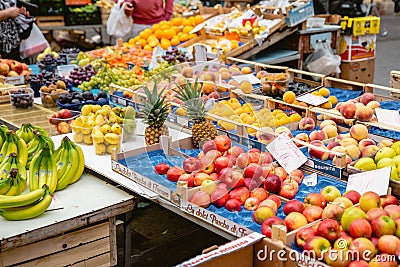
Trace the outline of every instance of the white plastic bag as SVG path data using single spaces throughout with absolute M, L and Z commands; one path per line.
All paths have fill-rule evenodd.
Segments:
M 39 53 L 43 51 L 48 47 L 49 47 L 49 43 L 48 42 L 38 27 L 35 23 L 33 23 L 31 32 L 28 38 L 24 40 L 21 41 L 20 46 L 20 56 L 23 60 L 24 59 Z
M 341 59 L 338 55 L 335 55 L 330 45 L 330 41 L 326 41 L 322 42 L 321 41 L 316 43 L 315 51 L 310 55 L 306 59 L 304 63 L 305 69 L 311 72 L 317 73 L 325 75 L 329 75 L 337 73 L 340 73 L 340 69 Z
M 119 2 L 112 7 L 109 17 L 107 21 L 107 34 L 109 35 L 117 38 L 124 37 L 129 34 L 131 30 L 133 25 L 133 21 L 132 17 L 126 15 L 124 11 L 124 6 L 125 8 L 126 3 L 121 3 L 124 2 L 120 0 Z

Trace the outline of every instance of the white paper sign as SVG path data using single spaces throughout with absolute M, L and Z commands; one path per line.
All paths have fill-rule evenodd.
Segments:
M 378 108 L 376 108 L 375 111 L 377 118 L 378 122 L 394 126 L 398 127 L 400 124 L 400 116 L 399 111 L 395 110 L 390 110 Z
M 305 95 L 298 97 L 295 99 L 301 102 L 304 102 L 310 105 L 317 106 L 321 105 L 329 100 L 323 97 L 318 96 L 310 94 L 305 94 Z
M 199 31 L 203 28 L 204 28 L 207 23 L 207 21 L 204 22 L 199 24 L 194 27 L 189 33 L 189 34 L 193 34 Z
M 274 141 L 269 144 L 266 148 L 274 157 L 283 168 L 289 173 L 294 170 L 297 169 L 307 161 L 307 158 L 301 151 L 288 136 L 284 132 L 276 137 Z
M 12 76 L 8 77 L 5 77 L 4 80 L 5 83 L 15 85 L 21 85 L 25 84 L 25 76 Z
M 384 168 L 365 172 L 350 175 L 348 179 L 347 188 L 346 186 L 346 191 L 352 190 L 357 191 L 361 195 L 369 191 L 373 191 L 381 196 L 386 195 L 388 190 L 389 182 L 391 171 L 391 167 Z
M 304 184 L 307 186 L 315 186 L 317 184 L 318 180 L 318 175 L 316 173 L 312 173 L 312 174 L 305 176 L 302 182 Z
M 258 84 L 262 82 L 254 75 L 252 74 L 248 74 L 244 75 L 239 75 L 231 77 L 239 83 L 243 81 L 248 81 L 252 84 Z

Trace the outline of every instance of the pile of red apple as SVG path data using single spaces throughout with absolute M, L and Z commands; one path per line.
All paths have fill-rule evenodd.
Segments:
M 400 255 L 400 208 L 396 197 L 390 196 L 381 197 L 373 192 L 366 192 L 361 196 L 355 191 L 350 191 L 344 195 L 351 199 L 354 204 L 359 203 L 359 206 L 352 206 L 339 213 L 335 212 L 330 214 L 336 216 L 328 216 L 331 218 L 322 217 L 322 221 L 315 223 L 312 227 L 301 228 L 296 234 L 296 245 L 306 251 L 313 251 L 315 256 L 320 260 L 324 260 L 328 264 L 332 266 L 397 266 L 396 258 Z M 334 254 L 340 256 L 335 258 Z
M 49 123 L 55 126 L 56 129 L 59 134 L 65 134 L 71 132 L 71 127 L 70 125 L 72 121 L 72 114 L 70 110 L 66 109 L 62 109 L 55 113 L 54 113 L 48 117 Z
M 0 59 L 0 76 L 20 76 L 18 75 L 29 76 L 30 72 L 28 70 L 28 65 L 24 63 L 19 62 L 15 60 L 9 59 Z

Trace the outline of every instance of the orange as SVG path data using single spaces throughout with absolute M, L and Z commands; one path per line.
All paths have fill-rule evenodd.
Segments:
M 183 42 L 187 41 L 189 39 L 189 35 L 186 33 L 182 33 L 181 37 L 180 35 L 180 40 Z
M 190 34 L 188 33 L 194 28 L 191 26 L 185 26 L 182 31 L 184 33 Z
M 191 16 L 193 17 L 189 17 L 190 23 L 191 26 L 195 26 L 196 25 L 195 18 L 196 17 Z
M 177 38 L 175 37 L 171 39 L 171 44 L 172 46 L 176 46 L 180 44 L 180 40 Z
M 146 44 L 143 49 L 146 50 L 152 51 L 154 49 L 148 44 Z
M 197 37 L 197 34 L 189 34 L 189 39 L 192 39 Z
M 284 93 L 283 97 L 283 101 L 287 103 L 292 104 L 295 100 L 296 96 L 294 92 L 290 91 L 288 91 Z
M 156 47 L 159 43 L 158 39 L 154 38 L 150 39 L 152 40 L 149 40 L 148 44 L 152 47 L 154 47 L 152 48 Z
M 147 44 L 147 41 L 144 39 L 139 39 L 138 41 L 140 44 L 142 48 Z
M 173 25 L 178 26 L 182 25 L 182 18 L 178 17 L 176 17 L 171 20 L 171 21 Z
M 150 29 L 146 29 L 142 31 L 139 33 L 140 38 L 145 39 L 147 40 L 150 35 L 151 35 L 152 31 Z
M 185 26 L 192 26 L 192 22 L 187 18 L 184 18 L 182 21 L 182 25 Z
M 163 39 L 160 45 L 161 48 L 165 50 L 169 50 L 168 49 L 171 45 L 170 41 L 166 39 Z
M 173 38 L 175 36 L 175 32 L 171 29 L 168 29 L 164 31 L 164 37 L 169 40 Z
M 201 23 L 205 21 L 203 17 L 200 15 L 196 15 L 194 18 L 196 25 Z
M 159 39 L 163 38 L 164 36 L 164 32 L 162 30 L 158 30 L 155 32 L 155 36 Z
M 155 32 L 160 29 L 161 29 L 161 26 L 158 24 L 153 24 L 152 29 L 153 32 Z

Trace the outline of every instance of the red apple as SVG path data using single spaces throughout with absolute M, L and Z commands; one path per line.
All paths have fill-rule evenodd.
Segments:
M 331 219 L 336 220 L 339 224 L 340 222 L 345 210 L 342 206 L 333 203 L 329 203 L 324 209 L 322 215 L 322 219 Z
M 215 173 L 211 173 L 210 176 L 210 180 L 216 181 L 219 180 L 220 174 L 213 172 Z
M 188 187 L 190 188 L 194 186 L 194 175 L 192 174 L 185 173 L 183 174 L 178 178 L 178 182 L 186 182 Z
M 259 164 L 260 157 L 261 153 L 258 151 L 251 151 L 251 150 L 247 153 L 248 155 L 250 164 L 251 163 Z
M 301 213 L 297 212 L 292 212 L 286 216 L 284 220 L 287 228 L 287 232 L 300 228 L 308 224 L 306 217 Z
M 372 229 L 370 224 L 367 219 L 361 218 L 363 219 L 357 219 L 351 222 L 349 232 L 350 230 L 350 233 L 351 237 L 356 238 L 362 237 L 369 238 L 372 236 Z
M 167 173 L 170 168 L 170 166 L 168 164 L 164 163 L 158 163 L 155 167 L 155 172 L 160 175 L 162 175 L 167 174 Z
M 316 236 L 316 231 L 311 227 L 306 227 L 308 228 L 303 228 L 299 230 L 296 234 L 296 236 L 295 241 L 297 246 L 301 249 L 303 249 L 305 244 L 307 240 L 315 236 Z
M 220 180 L 228 185 L 228 187 L 232 188 L 236 188 L 240 187 L 244 185 L 244 179 L 242 171 L 239 169 L 233 169 L 229 167 L 224 169 L 223 169 L 220 174 Z
M 210 204 L 210 195 L 202 191 L 198 191 L 193 194 L 194 195 L 190 198 L 189 202 L 190 202 L 200 207 L 207 208 Z
M 243 169 L 247 166 L 248 166 L 250 162 L 249 155 L 246 153 L 241 153 L 237 158 L 236 162 L 236 166 L 242 169 Z
M 186 172 L 182 169 L 176 166 L 174 166 L 168 170 L 166 174 L 167 179 L 173 182 L 177 182 L 180 176 Z
M 353 239 L 352 237 L 348 235 L 345 231 L 341 231 L 338 239 L 334 242 L 334 246 L 332 246 L 336 249 L 347 249 L 349 248 L 351 243 Z
M 302 213 L 306 218 L 308 222 L 309 223 L 313 222 L 322 218 L 323 209 L 321 207 L 317 206 L 307 206 L 309 207 L 305 207 L 304 211 Z
M 254 197 L 258 198 L 260 202 L 268 198 L 268 193 L 262 188 L 257 188 L 253 190 L 250 193 L 250 197 Z
M 394 221 L 396 225 L 396 230 L 395 235 L 400 238 L 400 218 L 395 219 Z
M 262 152 L 259 157 L 259 162 L 260 166 L 262 164 L 271 164 L 273 161 L 273 157 L 271 153 L 267 152 Z
M 367 262 L 363 260 L 354 260 L 356 261 L 352 261 L 347 267 L 370 267 L 368 263 L 369 262 Z
M 392 219 L 395 219 L 400 217 L 400 206 L 392 204 L 385 206 L 384 209 L 389 215 Z
M 57 125 L 58 124 L 60 120 L 58 120 L 58 113 L 54 113 L 50 115 L 48 121 L 49 119 L 49 123 L 55 125 Z
M 273 200 L 277 205 L 278 208 L 280 208 L 281 204 L 281 200 L 275 195 L 271 195 L 267 198 Z
M 244 151 L 242 147 L 238 146 L 233 146 L 227 151 L 228 155 L 230 155 L 234 158 L 236 159 L 241 153 L 244 153 Z
M 321 259 L 321 258 L 325 252 L 326 253 L 331 247 L 331 246 L 330 242 L 326 239 L 322 237 L 318 236 L 314 236 L 306 241 L 304 245 L 304 251 L 309 251 L 314 253 L 309 253 L 309 255 L 314 255 L 316 259 Z
M 289 175 L 289 178 L 295 180 L 299 185 L 300 183 L 304 178 L 304 173 L 300 170 L 298 169 L 293 170 Z
M 370 191 L 371 192 L 367 192 L 362 195 L 359 200 L 360 207 L 363 211 L 368 212 L 368 210 L 372 209 L 373 208 L 377 208 L 381 207 L 380 201 L 380 197 L 377 193 Z
M 214 163 L 215 163 L 215 171 L 219 173 L 225 168 L 230 167 L 233 165 L 229 158 L 224 156 L 221 156 L 216 159 Z
M 359 257 L 359 259 L 367 260 L 372 258 L 377 253 L 373 244 L 369 239 L 361 237 L 361 238 L 354 239 L 350 245 L 349 250 L 356 253 Z
M 229 199 L 229 191 L 226 189 L 221 188 L 217 188 L 211 195 L 211 203 L 215 205 L 217 207 L 224 207 Z
M 250 178 L 257 179 L 261 177 L 262 175 L 262 171 L 261 166 L 255 163 L 251 163 L 246 167 L 245 167 L 244 171 L 244 175 L 246 178 Z
M 299 186 L 299 185 L 295 180 L 289 179 L 287 179 L 282 182 L 282 186 L 286 185 L 290 185 L 293 186 L 297 191 Z
M 269 207 L 263 206 L 265 207 L 260 207 L 257 209 L 255 211 L 252 216 L 253 220 L 254 221 L 258 224 L 262 225 L 264 221 L 276 215 L 273 209 Z
M 394 204 L 392 205 L 397 205 L 399 204 L 397 198 L 395 196 L 391 195 L 388 195 L 384 197 L 381 197 L 381 204 L 383 208 L 388 205 Z
M 274 170 L 274 174 L 278 176 L 282 181 L 286 179 L 288 177 L 287 173 L 284 168 L 280 167 L 276 167 Z
M 359 200 L 361 196 L 357 191 L 351 190 L 346 192 L 342 195 L 345 197 L 351 200 L 354 205 L 360 202 L 359 201 Z
M 231 145 L 231 141 L 229 137 L 225 135 L 220 135 L 216 137 L 215 136 L 214 142 L 217 150 L 223 152 L 227 151 L 230 147 Z
M 382 253 L 380 254 L 375 256 L 369 263 L 369 267 L 398 267 L 397 260 L 396 262 L 396 258 L 394 255 L 390 255 L 386 253 Z
M 204 152 L 205 155 L 208 151 L 212 150 L 216 150 L 216 146 L 214 141 L 210 140 L 209 140 L 205 142 L 202 147 L 202 151 Z
M 60 109 L 62 110 L 58 111 L 58 117 L 62 119 L 68 119 L 72 117 L 71 111 L 67 109 Z
M 246 200 L 244 204 L 244 208 L 247 210 L 253 211 L 257 209 L 260 203 L 260 200 L 258 198 L 254 197 L 250 197 L 247 199 Z
M 310 193 L 305 197 L 304 202 L 307 207 L 308 204 L 308 206 L 312 205 L 322 207 L 320 208 L 324 208 L 326 206 L 326 202 L 324 198 L 321 194 L 316 193 L 312 192 L 314 193 Z
M 281 180 L 278 176 L 274 174 L 271 174 L 267 176 L 263 183 L 263 187 L 269 192 L 275 194 L 279 194 L 279 193 L 281 189 L 281 184 L 282 184 Z
M 370 239 L 372 243 L 373 243 L 376 250 L 378 250 L 378 244 L 379 238 L 375 237 L 371 237 Z
M 273 237 L 272 236 L 272 226 L 275 225 L 285 225 L 285 221 L 280 218 L 276 216 L 274 216 L 265 220 L 262 225 L 261 230 L 262 234 L 269 238 Z
M 205 164 L 203 163 L 208 161 L 206 160 L 205 162 L 204 159 L 202 159 L 200 164 L 201 168 L 201 171 L 205 173 L 210 175 L 212 173 L 215 171 L 215 164 L 212 162 L 208 164 Z
M 217 184 L 217 189 L 224 189 L 228 191 L 230 190 L 230 189 L 225 183 L 221 182 Z
M 249 189 L 252 182 L 252 179 L 250 178 L 244 178 L 244 186 Z
M 342 196 L 343 197 L 339 197 L 335 199 L 334 200 L 333 202 L 340 205 L 346 209 L 352 206 L 353 206 L 353 204 L 351 200 L 347 198 Z
M 340 227 L 339 223 L 335 220 L 331 219 L 325 219 L 321 222 L 320 222 L 316 232 L 317 235 L 323 237 L 332 242 L 336 240 L 339 237 L 340 233 Z
M 329 266 L 334 267 L 346 267 L 351 261 L 352 260 L 351 255 L 347 249 L 334 249 L 330 248 L 323 256 L 324 256 L 324 260 Z
M 280 196 L 290 200 L 294 198 L 298 191 L 298 187 L 297 187 L 293 184 L 284 184 L 286 185 L 282 185 L 279 194 Z
M 238 213 L 241 209 L 241 202 L 236 199 L 230 199 L 226 201 L 225 207 L 226 209 L 231 212 L 238 211 Z
M 238 200 L 241 204 L 242 205 L 244 204 L 247 198 L 249 198 L 250 194 L 248 189 L 245 187 L 238 187 L 240 188 L 236 188 L 229 192 L 229 195 L 230 199 L 234 199 Z
M 292 212 L 297 212 L 302 213 L 304 210 L 304 203 L 303 203 L 300 201 L 295 199 L 291 199 L 293 200 L 290 200 L 284 205 L 283 210 L 284 214 L 287 215 L 291 213 Z
M 345 210 L 345 211 L 342 217 L 341 221 L 342 229 L 349 233 L 350 223 L 356 219 L 365 218 L 366 220 L 367 216 L 366 213 L 358 207 L 354 207 L 354 206 Z
M 384 235 L 380 237 L 378 241 L 378 248 L 379 252 L 383 253 L 387 253 L 393 255 L 400 256 L 400 239 L 397 237 L 393 235 Z
M 396 231 L 396 225 L 393 219 L 388 216 L 383 215 L 381 216 L 376 218 L 371 221 L 372 232 L 374 236 L 379 237 L 383 236 L 384 235 L 394 235 Z
M 332 202 L 336 198 L 341 196 L 341 194 L 338 188 L 334 186 L 330 185 L 325 187 L 320 191 L 320 193 L 324 198 L 326 203 Z
M 183 168 L 187 173 L 191 173 L 195 171 L 199 170 L 200 166 L 200 160 L 196 158 L 192 157 L 189 157 L 185 159 L 183 163 Z
M 389 216 L 389 213 L 384 210 L 385 209 L 379 208 L 372 208 L 374 209 L 370 209 L 367 213 L 368 219 L 370 222 L 374 219 L 383 215 Z
M 210 176 L 207 173 L 201 172 L 197 173 L 196 173 L 194 177 L 194 186 L 199 186 L 206 180 L 210 180 Z

